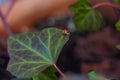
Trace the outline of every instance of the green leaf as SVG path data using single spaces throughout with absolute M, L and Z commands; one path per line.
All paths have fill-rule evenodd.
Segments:
M 50 67 L 46 69 L 42 72 L 36 76 L 33 77 L 33 80 L 57 80 L 57 78 L 55 74 L 56 70 L 55 71 L 54 67 L 50 66 L 52 67 Z
M 95 71 L 90 71 L 88 74 L 89 79 L 92 80 L 111 80 L 109 79 L 108 79 L 99 75 L 97 75 Z
M 119 19 L 115 26 L 118 31 L 120 31 L 120 21 Z
M 62 30 L 55 28 L 49 28 L 45 29 L 40 32 L 33 33 L 31 32 L 27 33 L 23 33 L 18 35 L 11 36 L 8 40 L 8 51 L 10 55 L 10 61 L 7 69 L 14 75 L 18 77 L 19 78 L 27 78 L 32 77 L 36 75 L 47 68 L 48 67 L 52 65 L 54 64 L 52 63 L 56 63 L 57 60 L 60 52 L 63 46 L 67 41 L 68 40 L 68 36 L 65 36 L 61 34 Z
M 100 27 L 102 19 L 100 15 L 95 11 L 91 9 L 92 10 L 86 10 L 84 9 L 83 8 L 82 13 L 78 13 L 74 15 L 76 16 L 73 17 L 76 28 L 76 31 L 80 32 L 85 31 L 98 31 Z
M 113 0 L 118 4 L 120 4 L 120 0 Z
M 95 80 L 94 79 L 96 75 L 96 72 L 92 70 L 92 72 L 91 70 L 88 74 L 88 76 L 91 80 Z
M 100 27 L 102 22 L 102 18 L 100 14 L 93 9 L 92 8 L 92 7 L 88 1 L 89 0 L 81 0 L 79 1 L 70 7 L 70 8 L 73 12 L 74 14 L 73 18 L 75 26 L 77 32 L 88 31 L 98 31 Z
M 79 12 L 80 9 L 91 9 L 92 6 L 91 5 L 88 0 L 77 0 L 79 1 L 74 4 L 70 6 L 70 10 L 75 13 L 78 12 Z

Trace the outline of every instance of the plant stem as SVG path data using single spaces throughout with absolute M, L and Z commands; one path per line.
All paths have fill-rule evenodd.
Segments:
M 64 73 L 55 65 L 57 64 L 53 64 L 54 67 L 57 71 L 62 77 L 65 77 Z
M 109 6 L 117 9 L 120 10 L 120 7 L 117 5 L 111 3 L 105 2 L 101 2 L 103 3 L 98 3 L 93 6 L 93 9 L 95 9 L 102 6 Z
M 6 19 L 12 9 L 16 1 L 17 0 L 12 0 L 12 1 L 5 15 Z
M 13 34 L 11 29 L 8 23 L 7 22 L 7 21 L 0 8 L 0 16 L 6 29 L 9 35 L 12 35 Z

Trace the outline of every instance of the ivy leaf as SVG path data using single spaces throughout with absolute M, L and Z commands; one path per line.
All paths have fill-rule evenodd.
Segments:
M 36 76 L 33 77 L 33 80 L 57 80 L 57 78 L 55 74 L 56 70 L 55 71 L 54 67 L 50 66 L 52 67 L 49 67 L 42 72 Z
M 100 27 L 102 19 L 100 15 L 99 15 L 97 11 L 96 13 L 96 11 L 91 9 L 89 10 L 86 9 L 85 11 L 83 8 L 82 13 L 76 13 L 74 17 L 73 17 L 76 29 L 76 31 L 80 32 L 85 31 L 98 31 Z
M 88 0 L 78 0 L 76 3 L 70 6 L 70 10 L 75 13 L 78 12 L 79 12 L 80 9 L 91 9 L 92 6 L 91 5 Z
M 79 1 L 70 7 L 70 8 L 74 14 L 73 19 L 75 24 L 76 30 L 77 32 L 88 31 L 98 31 L 102 22 L 102 18 L 100 14 L 93 9 L 92 8 L 92 7 L 88 1 L 89 0 L 79 0 Z
M 120 31 L 120 21 L 119 19 L 115 26 L 118 31 Z
M 109 79 L 108 79 L 97 74 L 96 73 L 95 71 L 90 71 L 88 74 L 88 78 L 89 76 L 90 80 L 111 80 Z
M 118 4 L 120 4 L 120 0 L 113 0 Z
M 19 78 L 29 78 L 34 76 L 38 74 L 42 71 L 49 67 L 50 66 L 56 63 L 57 60 L 60 52 L 63 46 L 67 41 L 68 40 L 68 36 L 65 36 L 61 34 L 62 30 L 55 28 L 49 28 L 45 29 L 40 32 L 33 33 L 31 32 L 27 33 L 23 33 L 18 35 L 11 36 L 8 40 L 8 51 L 10 55 L 10 61 L 7 69 L 14 75 L 18 77 Z

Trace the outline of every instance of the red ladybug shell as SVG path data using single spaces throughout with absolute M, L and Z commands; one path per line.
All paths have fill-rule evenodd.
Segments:
M 62 34 L 65 35 L 69 35 L 69 34 L 68 30 L 64 29 L 63 31 L 62 29 Z

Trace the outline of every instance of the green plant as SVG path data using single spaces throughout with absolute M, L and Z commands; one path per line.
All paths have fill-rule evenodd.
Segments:
M 89 2 L 88 0 L 80 0 L 75 4 L 70 7 L 70 8 L 72 11 L 74 15 L 73 18 L 75 24 L 76 30 L 77 32 L 88 31 L 98 31 L 102 22 L 102 18 L 100 14 L 101 13 L 97 13 L 99 12 L 95 11 L 94 7 L 93 9 L 92 6 Z
M 62 75 L 60 76 L 64 76 L 64 75 L 58 68 L 55 63 L 56 63 L 58 57 L 61 49 L 62 49 L 62 47 L 66 42 L 68 40 L 68 36 L 65 36 L 61 34 L 62 31 L 58 29 L 54 28 L 48 28 L 46 29 L 45 29 L 40 32 L 28 33 L 24 33 L 17 35 L 11 36 L 8 40 L 8 51 L 10 55 L 11 60 L 10 61 L 8 66 L 8 70 L 12 73 L 19 78 L 29 78 L 34 76 L 38 74 L 42 71 L 49 67 L 50 66 L 54 66 L 54 68 Z
M 34 32 L 22 33 L 17 35 L 13 35 L 12 31 L 11 31 L 9 26 L 6 20 L 4 15 L 0 12 L 1 17 L 8 32 L 11 35 L 8 40 L 8 50 L 10 57 L 10 61 L 7 69 L 14 75 L 19 79 L 16 80 L 24 80 L 22 79 L 29 80 L 57 80 L 57 76 L 56 78 L 55 72 L 58 71 L 61 76 L 65 78 L 65 80 L 67 80 L 66 77 L 62 71 L 56 66 L 56 62 L 59 56 L 59 54 L 62 48 L 67 41 L 68 41 L 69 37 L 68 35 L 64 35 L 62 34 L 62 30 L 55 28 L 47 28 L 39 32 Z M 98 11 L 94 10 L 99 7 L 104 5 L 113 7 L 119 9 L 118 6 L 108 3 L 103 3 L 97 4 L 93 6 L 90 4 L 88 0 L 79 0 L 78 2 L 70 7 L 74 15 L 73 18 L 75 25 L 76 31 L 78 32 L 91 31 L 95 32 L 99 30 L 103 20 L 101 15 Z M 91 76 L 95 78 L 94 80 L 110 80 L 105 78 L 94 75 L 91 73 L 87 75 L 91 77 Z M 116 25 L 117 29 L 119 29 L 120 22 L 119 24 L 119 21 Z M 117 0 L 115 1 L 119 2 Z M 9 11 L 8 12 L 9 14 Z

